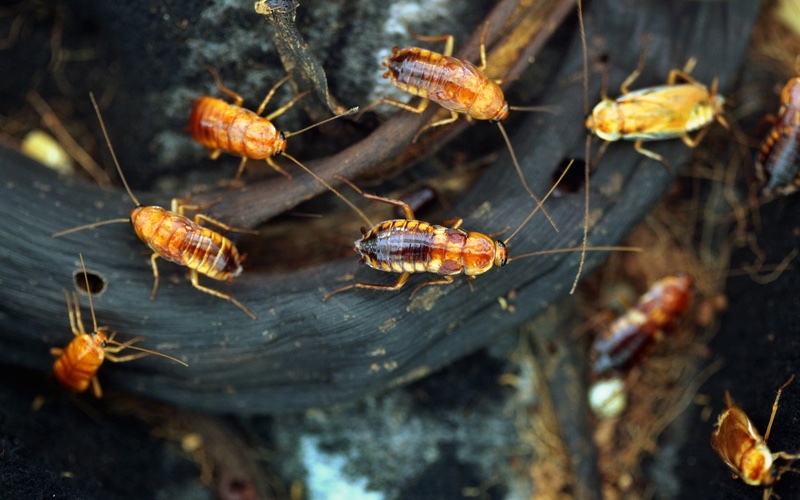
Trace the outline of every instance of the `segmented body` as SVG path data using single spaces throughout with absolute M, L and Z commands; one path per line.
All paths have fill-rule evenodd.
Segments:
M 181 215 L 157 206 L 140 206 L 131 211 L 131 222 L 139 238 L 163 259 L 185 266 L 213 279 L 220 280 L 230 280 L 242 273 L 241 258 L 237 249 L 229 239 L 218 233 L 200 225 Z
M 760 151 L 756 161 L 756 173 L 763 187 L 762 191 L 766 196 L 777 195 L 789 195 L 800 189 L 800 77 L 794 77 L 784 87 L 781 94 L 781 106 L 777 117 L 773 126 L 761 145 Z
M 194 140 L 211 150 L 220 150 L 250 159 L 260 160 L 280 155 L 286 148 L 286 140 L 282 132 L 278 131 L 271 121 L 249 110 L 217 98 L 203 96 L 195 100 L 189 121 L 189 128 Z
M 766 486 L 774 484 L 776 477 L 773 468 L 773 456 L 766 443 L 743 410 L 731 398 L 726 391 L 727 408 L 718 418 L 717 426 L 712 434 L 711 443 L 712 447 L 735 475 L 739 476 L 747 484 L 757 486 L 762 485 Z
M 361 239 L 355 242 L 355 250 L 361 255 L 364 262 L 372 268 L 383 271 L 397 273 L 409 273 L 428 272 L 448 276 L 464 273 L 469 276 L 485 273 L 495 265 L 501 266 L 505 264 L 507 259 L 507 249 L 502 242 L 493 240 L 484 234 L 439 226 L 416 220 L 398 219 L 383 222 L 366 231 Z
M 62 385 L 75 392 L 82 392 L 87 389 L 105 359 L 105 349 L 107 337 L 101 330 L 90 334 L 86 333 L 76 336 L 63 350 L 61 354 L 54 363 L 53 368 L 56 378 Z
M 691 300 L 692 279 L 686 273 L 661 279 L 651 286 L 647 293 L 640 298 L 636 306 L 618 318 L 606 328 L 602 330 L 593 343 L 594 359 L 592 369 L 596 374 L 615 368 L 624 368 L 646 353 L 647 349 L 653 346 L 657 337 L 664 330 L 672 327 L 681 314 L 687 310 Z
M 428 99 L 451 111 L 468 115 L 479 120 L 501 121 L 507 117 L 509 110 L 502 90 L 497 83 L 487 77 L 480 68 L 467 61 L 430 51 L 422 48 L 410 47 L 405 48 L 393 47 L 391 55 L 382 62 L 387 69 L 383 76 L 390 79 L 398 88 L 413 95 Z
M 622 139 L 649 141 L 676 138 L 705 127 L 715 120 L 722 111 L 725 98 L 712 92 L 704 85 L 697 83 L 687 83 L 650 87 L 627 93 L 614 100 L 606 98 L 596 105 L 586 122 L 586 127 L 603 140 L 614 141 Z

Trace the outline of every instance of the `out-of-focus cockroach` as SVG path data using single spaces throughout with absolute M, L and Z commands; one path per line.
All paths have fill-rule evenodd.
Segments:
M 485 76 L 486 54 L 484 40 L 487 32 L 484 28 L 480 44 L 481 65 L 477 66 L 467 61 L 452 57 L 454 39 L 453 35 L 432 36 L 414 35 L 417 40 L 432 43 L 446 43 L 442 54 L 418 47 L 393 47 L 390 55 L 381 63 L 388 69 L 382 74 L 401 90 L 423 99 L 415 106 L 385 97 L 369 105 L 365 110 L 381 103 L 386 103 L 414 113 L 422 113 L 432 101 L 450 111 L 451 117 L 430 122 L 418 131 L 413 141 L 415 142 L 421 133 L 430 128 L 454 123 L 461 113 L 467 115 L 468 119 L 487 120 L 496 123 L 506 143 L 514 165 L 523 186 L 530 195 L 541 207 L 541 202 L 528 185 L 521 169 L 506 131 L 500 122 L 508 116 L 509 110 L 546 111 L 546 107 L 529 107 L 509 106 L 497 81 Z M 547 212 L 542 209 L 553 227 L 557 228 Z
M 695 59 L 690 59 L 684 69 L 674 69 L 670 71 L 666 85 L 644 88 L 629 92 L 629 87 L 638 77 L 642 71 L 645 59 L 643 50 L 639 65 L 621 85 L 621 96 L 613 100 L 604 95 L 585 122 L 586 128 L 605 141 L 632 140 L 636 151 L 669 167 L 669 162 L 661 155 L 642 147 L 643 142 L 679 138 L 689 147 L 696 147 L 708 130 L 708 125 L 716 120 L 727 129 L 728 125 L 723 116 L 724 98 L 716 93 L 718 83 L 716 78 L 709 88 L 691 77 L 690 73 L 696 63 Z M 688 133 L 700 130 L 693 139 Z M 678 83 L 679 79 L 686 83 Z
M 763 439 L 743 409 L 733 401 L 728 391 L 725 392 L 727 408 L 720 414 L 711 438 L 711 446 L 733 473 L 735 477 L 740 477 L 745 483 L 755 486 L 765 486 L 763 498 L 768 500 L 772 493 L 772 488 L 783 472 L 791 470 L 789 466 L 779 468 L 775 462 L 778 458 L 789 461 L 800 459 L 800 454 L 792 454 L 785 452 L 771 452 L 766 443 L 779 405 L 779 401 L 782 391 L 795 379 L 793 374 L 778 390 L 773 405 L 767 430 Z
M 657 281 L 639 300 L 636 305 L 601 331 L 594 341 L 592 371 L 599 374 L 611 369 L 627 367 L 645 355 L 647 350 L 653 346 L 663 331 L 672 327 L 680 316 L 686 311 L 691 302 L 692 278 L 687 274 L 681 273 L 674 276 L 668 276 Z
M 93 95 L 90 95 L 110 151 L 118 172 L 128 193 L 136 205 L 132 211 L 129 219 L 117 219 L 99 222 L 73 228 L 53 234 L 56 237 L 81 230 L 107 224 L 130 221 L 138 237 L 154 252 L 151 257 L 152 270 L 155 278 L 151 298 L 155 296 L 158 286 L 159 275 L 156 261 L 159 257 L 189 268 L 192 285 L 199 290 L 214 296 L 230 301 L 252 318 L 256 319 L 256 315 L 231 295 L 200 285 L 198 275 L 202 274 L 216 280 L 226 280 L 230 282 L 243 271 L 241 264 L 246 256 L 240 254 L 234 244 L 226 237 L 201 225 L 203 221 L 214 224 L 225 230 L 235 230 L 227 225 L 205 215 L 196 213 L 193 220 L 184 215 L 186 210 L 197 210 L 203 207 L 188 204 L 178 199 L 173 199 L 169 210 L 156 206 L 143 206 L 134 195 L 127 183 L 112 146 L 98 107 Z
M 302 92 L 268 116 L 264 117 L 260 116 L 279 87 L 290 79 L 290 74 L 279 81 L 268 93 L 255 113 L 242 107 L 243 97 L 224 86 L 215 70 L 209 68 L 219 90 L 232 99 L 233 103 L 209 96 L 202 96 L 194 101 L 189 121 L 189 129 L 195 141 L 209 149 L 211 158 L 216 160 L 223 151 L 235 155 L 243 157 L 233 181 L 237 182 L 243 173 L 247 159 L 264 160 L 274 169 L 288 178 L 292 178 L 272 159 L 285 153 L 287 139 L 338 118 L 356 112 L 358 108 L 351 109 L 344 113 L 327 119 L 295 132 L 280 132 L 271 121 L 284 113 L 309 92 Z
M 781 94 L 781 105 L 777 117 L 770 117 L 773 125 L 770 131 L 763 141 L 755 165 L 756 174 L 762 187 L 762 193 L 769 198 L 778 195 L 788 196 L 800 189 L 800 77 L 794 77 L 783 88 Z
M 132 345 L 143 340 L 140 336 L 121 343 L 114 339 L 116 332 L 106 335 L 107 327 L 98 327 L 91 297 L 91 292 L 87 292 L 93 324 L 92 333 L 87 333 L 81 318 L 80 306 L 78 293 L 74 292 L 74 307 L 68 291 L 64 290 L 67 302 L 71 329 L 75 337 L 65 348 L 51 348 L 51 354 L 57 358 L 53 366 L 55 376 L 62 385 L 75 392 L 84 392 L 91 384 L 94 395 L 98 398 L 102 397 L 102 391 L 96 374 L 105 359 L 114 362 L 124 362 L 150 355 L 159 355 L 188 367 L 185 362 L 168 355 Z M 89 289 L 88 277 L 82 255 L 80 257 L 87 289 Z M 126 349 L 130 349 L 140 351 L 128 355 L 120 356 L 116 354 Z
M 385 221 L 374 225 L 368 219 L 364 218 L 371 229 L 362 228 L 362 237 L 355 242 L 355 250 L 361 257 L 359 264 L 365 263 L 373 269 L 401 274 L 394 285 L 371 284 L 356 282 L 333 291 L 323 297 L 323 302 L 338 293 L 355 288 L 362 288 L 391 291 L 402 288 L 412 273 L 425 272 L 439 274 L 441 278 L 424 282 L 416 287 L 410 297 L 425 286 L 453 283 L 455 275 L 464 274 L 469 278 L 488 272 L 494 266 L 503 266 L 512 261 L 537 255 L 576 251 L 582 248 L 570 248 L 533 252 L 509 258 L 507 247 L 509 241 L 522 229 L 538 210 L 541 204 L 535 208 L 506 240 L 494 240 L 489 236 L 476 232 L 468 232 L 460 229 L 463 220 L 459 218 L 446 222 L 450 227 L 440 226 L 417 220 L 411 207 L 405 202 L 364 193 L 354 185 L 349 184 L 367 199 L 381 202 L 402 208 L 406 218 Z M 629 247 L 595 247 L 590 250 L 603 251 L 639 251 Z M 547 194 L 543 201 L 552 193 L 558 183 Z

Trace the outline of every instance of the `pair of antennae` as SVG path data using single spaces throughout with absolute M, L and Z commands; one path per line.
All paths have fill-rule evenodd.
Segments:
M 99 121 L 103 134 L 105 140 L 117 170 L 125 188 L 131 198 L 138 207 L 142 205 L 135 196 L 130 188 L 122 171 L 113 147 L 110 141 L 108 133 L 98 105 L 93 92 L 89 92 L 89 96 Z M 75 227 L 55 233 L 51 235 L 54 238 L 82 230 L 110 224 L 125 222 L 130 222 L 129 218 L 121 218 L 117 219 L 113 219 L 97 222 Z
M 581 262 L 579 266 L 578 277 L 580 275 L 583 265 L 586 250 L 597 251 L 627 251 L 640 252 L 641 248 L 636 247 L 616 246 L 594 247 L 587 247 L 584 240 L 584 245 L 580 247 L 575 247 L 537 251 L 514 256 L 507 259 L 507 263 L 516 260 L 533 256 L 560 253 L 564 253 L 573 252 L 578 250 L 582 250 Z M 539 204 L 504 242 L 506 244 L 519 233 L 522 228 L 526 225 L 540 208 L 544 202 L 548 199 L 562 181 L 573 164 L 575 160 L 571 160 L 554 184 Z

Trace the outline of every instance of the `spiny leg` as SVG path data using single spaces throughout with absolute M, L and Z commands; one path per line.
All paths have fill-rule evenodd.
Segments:
M 275 162 L 272 157 L 269 157 L 265 159 L 266 163 L 273 169 L 284 176 L 289 180 L 290 180 L 294 177 L 292 175 L 284 170 L 276 163 Z
M 454 110 L 450 110 L 450 117 L 443 119 L 430 122 L 421 128 L 417 132 L 412 140 L 412 143 L 416 143 L 416 142 L 422 133 L 432 128 L 446 125 L 454 122 L 458 120 L 459 116 Z
M 219 75 L 213 67 L 207 66 L 208 71 L 209 71 L 214 79 L 219 90 L 224 94 L 228 96 L 234 100 L 234 105 L 240 107 L 243 102 L 243 98 L 237 93 L 228 88 L 223 85 Z
M 157 292 L 159 280 L 159 275 L 156 260 L 159 256 L 155 251 L 151 256 L 151 262 L 154 278 L 154 283 L 150 298 L 153 300 Z
M 634 149 L 639 153 L 645 156 L 663 164 L 669 173 L 674 173 L 674 170 L 669 162 L 661 155 L 650 150 L 643 148 L 642 145 L 643 141 L 641 139 L 634 141 Z
M 402 201 L 365 193 L 351 184 L 351 187 L 354 187 L 365 199 L 381 202 L 395 206 L 400 207 L 403 211 L 405 215 L 407 220 L 416 220 L 415 214 L 411 208 L 408 204 Z
M 102 390 L 98 379 L 97 376 L 93 376 L 91 380 L 92 387 L 93 393 L 94 394 L 96 398 L 101 399 L 102 397 Z
M 669 72 L 667 82 L 668 85 L 674 85 L 679 77 L 687 83 L 697 84 L 701 84 L 690 75 L 697 62 L 697 58 L 690 57 L 683 69 L 673 69 Z
M 241 177 L 244 172 L 246 164 L 249 158 L 245 156 L 241 158 L 240 163 L 238 167 L 235 175 L 231 182 L 233 187 L 238 187 Z
M 485 43 L 485 39 L 487 35 L 489 24 L 488 20 L 484 25 L 484 26 L 480 40 L 480 47 L 479 45 L 481 63 L 479 67 L 480 71 L 485 71 L 487 66 L 486 57 Z M 496 80 L 495 82 L 499 84 L 503 82 Z
M 364 108 L 359 114 L 363 114 L 366 110 L 378 104 L 385 103 L 405 110 L 413 113 L 420 114 L 424 112 L 428 106 L 430 102 L 429 100 L 423 98 L 417 106 L 413 106 L 409 104 L 398 101 L 390 98 L 385 97 L 378 100 Z
M 187 210 L 195 211 L 204 209 L 214 205 L 219 202 L 219 200 L 215 200 L 209 203 L 203 204 L 191 204 L 187 202 L 180 198 L 172 198 L 171 203 L 171 211 L 176 213 L 184 217 Z
M 404 286 L 410 276 L 410 273 L 404 271 L 400 276 L 394 285 L 387 285 L 363 283 L 357 282 L 343 287 L 333 291 L 324 296 L 322 300 L 323 302 L 328 300 L 332 296 L 342 292 L 356 288 L 372 289 L 376 290 L 393 291 L 398 290 Z
M 71 300 L 71 294 L 64 290 L 67 301 L 69 318 L 72 332 L 74 336 L 79 336 L 87 333 L 86 332 L 80 315 L 80 306 L 76 299 L 73 309 L 73 304 Z
M 416 107 L 387 97 L 383 97 L 372 102 L 366 106 L 360 107 L 359 111 L 356 115 L 355 120 L 357 121 L 368 111 L 381 104 L 387 104 L 418 114 L 422 113 L 427 107 L 429 103 L 428 99 L 423 99 Z M 387 71 L 384 76 L 385 77 L 389 76 Z
M 429 36 L 417 34 L 412 34 L 412 37 L 420 41 L 431 43 L 440 43 L 444 42 L 445 46 L 443 50 L 442 55 L 447 56 L 452 56 L 454 43 L 454 39 L 453 35 L 449 34 L 442 35 L 438 36 Z
M 62 356 L 64 352 L 63 348 L 55 347 L 51 347 L 50 352 L 50 354 L 54 357 L 58 357 Z
M 620 90 L 622 95 L 629 93 L 629 86 L 640 76 L 645 64 L 645 57 L 647 50 L 646 42 L 644 42 L 640 54 L 639 61 L 636 69 L 625 79 L 621 85 Z
M 688 133 L 681 133 L 680 138 L 689 148 L 695 148 L 706 134 L 708 130 L 708 125 L 699 131 L 694 138 L 690 137 Z
M 264 119 L 271 121 L 284 113 L 289 109 L 295 105 L 298 101 L 310 93 L 310 91 L 305 91 L 295 96 L 288 102 L 273 112 Z M 258 114 L 260 115 L 264 108 L 259 107 Z
M 453 218 L 455 219 L 450 219 L 443 221 L 442 220 L 442 225 L 447 226 L 448 226 L 452 229 L 459 229 L 463 222 L 463 218 Z
M 386 103 L 413 113 L 420 114 L 426 110 L 430 102 L 428 99 L 423 98 L 417 106 L 413 106 L 393 99 L 385 97 L 371 104 L 361 111 L 361 114 L 374 105 L 382 103 Z M 450 110 L 451 116 L 444 119 L 430 122 L 424 126 L 417 132 L 412 140 L 412 143 L 416 143 L 420 135 L 425 131 L 431 128 L 448 124 L 458 120 L 458 114 L 454 111 Z
M 193 219 L 196 224 L 201 225 L 202 222 L 213 224 L 221 228 L 226 231 L 242 233 L 258 234 L 258 231 L 246 228 L 240 228 L 232 227 L 206 215 L 199 213 L 195 215 Z
M 766 442 L 769 436 L 775 415 L 777 411 L 779 404 L 779 400 L 782 392 L 794 379 L 794 375 L 792 375 L 778 390 L 774 401 L 770 418 L 766 433 L 765 434 L 764 441 Z
M 414 289 L 409 295 L 409 300 L 413 299 L 417 292 L 426 286 L 451 284 L 454 280 L 453 276 L 444 276 L 439 279 L 426 281 L 417 285 Z
M 192 220 L 197 224 L 202 226 L 202 222 L 213 224 L 226 231 L 244 233 L 257 234 L 257 231 L 245 228 L 238 228 L 232 227 L 216 219 L 201 213 L 196 213 Z M 175 198 L 172 201 L 172 211 L 184 216 L 186 211 L 199 211 L 214 205 L 220 201 L 218 200 L 203 204 L 191 204 L 183 202 L 181 199 Z
M 231 295 L 203 286 L 199 284 L 198 274 L 197 270 L 192 269 L 190 272 L 190 276 L 192 284 L 195 288 L 208 294 L 230 301 L 242 310 L 246 314 L 253 319 L 257 319 L 256 315 L 253 313 L 245 306 Z
M 285 77 L 280 80 L 271 88 L 258 108 L 256 114 L 260 116 L 279 87 L 288 81 L 292 77 L 288 73 Z M 271 118 L 267 118 L 268 120 Z

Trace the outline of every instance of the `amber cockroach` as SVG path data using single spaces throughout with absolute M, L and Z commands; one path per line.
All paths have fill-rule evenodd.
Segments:
M 280 132 L 271 121 L 284 113 L 303 97 L 308 94 L 308 91 L 299 94 L 284 105 L 266 117 L 260 116 L 279 87 L 290 79 L 290 74 L 279 81 L 268 93 L 255 113 L 242 107 L 243 97 L 224 86 L 215 70 L 209 68 L 219 90 L 232 99 L 233 103 L 209 96 L 203 96 L 195 100 L 189 120 L 189 129 L 195 141 L 208 148 L 212 159 L 218 158 L 223 151 L 235 155 L 243 157 L 233 181 L 238 181 L 244 171 L 247 159 L 264 160 L 274 169 L 288 178 L 292 177 L 277 165 L 272 158 L 284 154 L 288 138 L 343 116 L 356 112 L 358 108 L 351 109 L 343 114 L 337 115 L 295 132 Z
M 800 77 L 794 77 L 784 87 L 781 93 L 781 105 L 777 117 L 771 117 L 773 125 L 770 131 L 763 141 L 755 165 L 756 174 L 762 186 L 762 193 L 769 198 L 778 195 L 788 196 L 800 189 Z
M 603 88 L 601 102 L 596 105 L 585 121 L 585 128 L 605 141 L 600 154 L 610 142 L 622 139 L 634 141 L 634 148 L 638 153 L 662 163 L 670 171 L 670 163 L 661 155 L 643 147 L 643 142 L 679 138 L 690 147 L 696 147 L 707 132 L 710 124 L 715 120 L 727 128 L 728 124 L 722 115 L 725 99 L 716 93 L 718 82 L 716 77 L 709 88 L 691 77 L 690 73 L 697 61 L 692 57 L 683 69 L 674 69 L 669 72 L 666 85 L 645 88 L 629 92 L 629 87 L 640 75 L 645 63 L 645 50 L 642 50 L 638 66 L 623 82 L 620 88 L 621 97 L 610 99 Z M 589 174 L 592 167 L 590 159 L 590 141 L 587 136 L 586 154 L 584 246 L 587 244 L 589 211 Z M 581 2 L 577 2 L 583 47 L 584 92 L 588 110 L 588 60 Z M 572 292 L 577 287 L 582 265 L 574 282 Z M 688 133 L 700 130 L 693 139 Z
M 178 199 L 173 199 L 169 210 L 156 206 L 146 206 L 141 204 L 132 192 L 127 183 L 112 146 L 98 107 L 93 95 L 90 95 L 105 138 L 121 179 L 128 193 L 136 205 L 132 211 L 129 219 L 115 219 L 86 225 L 55 233 L 54 237 L 101 225 L 129 221 L 140 239 L 153 250 L 151 261 L 154 278 L 154 285 L 151 294 L 151 300 L 157 292 L 159 276 L 156 262 L 159 257 L 189 268 L 192 285 L 199 290 L 211 295 L 230 301 L 255 320 L 256 315 L 231 295 L 200 285 L 198 275 L 202 274 L 216 280 L 225 280 L 229 281 L 241 274 L 244 256 L 240 255 L 234 244 L 226 237 L 201 225 L 203 221 L 216 225 L 225 230 L 235 230 L 221 222 L 199 213 L 195 214 L 193 220 L 184 216 L 185 210 L 196 210 L 203 208 L 196 205 L 190 205 Z
M 711 437 L 711 446 L 733 473 L 735 477 L 739 477 L 746 483 L 753 486 L 765 486 L 763 498 L 768 500 L 772 493 L 772 488 L 783 472 L 791 470 L 789 466 L 779 468 L 775 462 L 778 458 L 789 461 L 800 459 L 800 454 L 792 454 L 785 452 L 771 452 L 766 443 L 779 405 L 779 401 L 782 391 L 795 379 L 793 374 L 778 390 L 773 405 L 766 433 L 763 439 L 745 412 L 732 399 L 728 391 L 725 392 L 727 408 L 719 415 L 717 423 Z
M 91 292 L 87 292 L 93 324 L 93 329 L 91 333 L 86 332 L 81 316 L 78 292 L 74 292 L 74 306 L 69 292 L 64 290 L 67 303 L 70 323 L 74 338 L 65 348 L 51 348 L 51 354 L 57 358 L 53 366 L 55 376 L 62 385 L 75 392 L 84 392 L 91 384 L 94 395 L 98 398 L 102 398 L 102 390 L 96 374 L 105 359 L 114 362 L 124 362 L 150 355 L 159 355 L 188 367 L 185 362 L 168 355 L 132 345 L 143 340 L 140 336 L 121 343 L 115 340 L 116 332 L 106 335 L 107 327 L 98 327 L 91 297 Z M 89 282 L 82 254 L 80 258 L 87 289 L 89 291 Z M 136 350 L 140 352 L 122 356 L 116 354 L 126 349 Z
M 417 132 L 414 141 L 427 129 L 452 123 L 463 113 L 470 119 L 486 120 L 496 123 L 507 145 L 512 161 L 524 188 L 537 203 L 542 204 L 528 185 L 521 169 L 506 131 L 500 122 L 508 116 L 509 110 L 546 110 L 542 107 L 523 107 L 509 106 L 498 83 L 485 75 L 486 59 L 484 40 L 486 33 L 485 28 L 480 41 L 481 66 L 476 66 L 469 62 L 452 56 L 454 39 L 453 35 L 433 36 L 413 35 L 418 40 L 431 43 L 445 43 L 444 53 L 440 54 L 426 49 L 414 47 L 401 48 L 394 46 L 390 55 L 381 62 L 388 69 L 382 74 L 401 90 L 423 99 L 418 105 L 414 106 L 385 97 L 369 105 L 367 109 L 381 103 L 386 103 L 414 113 L 422 113 L 432 101 L 450 111 L 451 117 L 429 123 Z M 543 210 L 550 223 L 557 229 L 547 212 Z
M 644 50 L 639 65 L 620 87 L 621 96 L 612 100 L 604 94 L 600 103 L 596 105 L 585 122 L 586 128 L 605 141 L 612 142 L 622 139 L 634 141 L 634 150 L 669 167 L 669 162 L 661 155 L 642 147 L 643 142 L 679 138 L 689 147 L 696 147 L 707 132 L 708 126 L 715 120 L 727 128 L 728 124 L 722 115 L 725 99 L 716 93 L 718 83 L 716 77 L 709 88 L 689 75 L 697 60 L 691 58 L 683 70 L 674 69 L 669 72 L 666 85 L 644 88 L 629 92 L 629 87 L 640 75 L 644 65 Z M 700 130 L 693 139 L 688 133 Z M 678 83 L 679 79 L 686 83 Z
M 592 372 L 601 373 L 611 369 L 627 367 L 640 358 L 653 346 L 662 332 L 672 327 L 678 319 L 688 308 L 691 302 L 692 280 L 688 274 L 682 273 L 663 278 L 654 283 L 647 292 L 639 300 L 636 305 L 614 321 L 600 332 L 593 344 L 593 355 Z
M 509 258 L 507 244 L 522 229 L 538 210 L 541 204 L 535 208 L 506 240 L 494 240 L 489 236 L 476 232 L 468 232 L 460 229 L 463 219 L 456 219 L 446 222 L 450 227 L 440 226 L 417 220 L 411 207 L 405 202 L 364 193 L 355 186 L 349 184 L 367 199 L 381 202 L 402 208 L 406 218 L 385 221 L 374 225 L 365 218 L 371 229 L 362 228 L 362 237 L 355 242 L 355 250 L 361 257 L 359 264 L 365 263 L 373 269 L 401 274 L 394 285 L 371 284 L 356 282 L 332 291 L 323 297 L 323 301 L 343 291 L 358 288 L 392 291 L 403 287 L 412 273 L 426 272 L 441 275 L 439 279 L 424 282 L 415 288 L 410 297 L 424 286 L 453 283 L 455 275 L 464 274 L 469 278 L 488 272 L 494 266 L 503 266 L 512 261 L 531 256 L 580 250 L 580 247 L 534 252 Z M 596 247 L 590 249 L 600 251 L 627 250 L 639 251 L 628 247 Z M 545 200 L 555 189 L 557 182 L 546 195 Z M 559 181 L 567 173 L 566 168 Z

